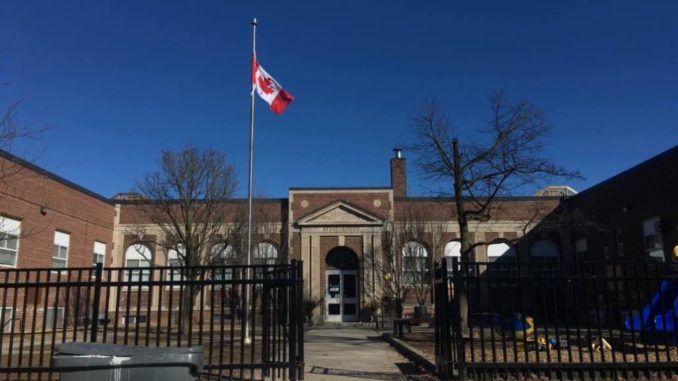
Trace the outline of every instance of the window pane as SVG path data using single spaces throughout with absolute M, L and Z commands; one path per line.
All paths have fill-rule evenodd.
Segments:
M 16 252 L 4 249 L 0 249 L 0 264 L 14 266 L 15 264 Z
M 61 259 L 55 258 L 53 258 L 52 267 L 55 268 L 65 268 L 66 266 L 66 261 Z
M 10 249 L 15 250 L 17 249 L 18 237 L 10 235 L 4 239 L 4 246 Z

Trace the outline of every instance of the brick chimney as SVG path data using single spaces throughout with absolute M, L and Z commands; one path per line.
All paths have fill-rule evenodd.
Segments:
M 393 190 L 394 197 L 406 197 L 407 195 L 406 161 L 402 156 L 402 149 L 398 148 L 394 148 L 395 157 L 390 160 L 391 176 L 391 187 Z

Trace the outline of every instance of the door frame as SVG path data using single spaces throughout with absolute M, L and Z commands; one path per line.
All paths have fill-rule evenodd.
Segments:
M 325 322 L 345 322 L 358 321 L 359 314 L 360 298 L 358 275 L 358 270 L 349 270 L 327 269 L 325 273 Z M 345 275 L 354 275 L 355 279 L 355 291 L 356 293 L 354 298 L 344 298 L 344 283 Z M 328 283 L 330 275 L 339 275 L 339 280 L 340 288 L 339 297 L 330 298 L 329 294 Z M 347 315 L 344 312 L 344 303 L 355 303 L 355 314 Z M 340 315 L 329 315 L 329 304 L 339 304 L 340 308 Z

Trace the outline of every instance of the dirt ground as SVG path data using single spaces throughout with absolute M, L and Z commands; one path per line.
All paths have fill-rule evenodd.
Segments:
M 638 338 L 633 338 L 619 336 L 611 338 L 603 336 L 610 345 L 611 349 L 602 350 L 598 348 L 592 348 L 592 343 L 601 344 L 596 338 L 576 340 L 576 335 L 571 335 L 569 339 L 562 333 L 559 338 L 562 345 L 548 349 L 546 345 L 539 345 L 533 341 L 526 341 L 522 339 L 509 339 L 503 340 L 495 335 L 494 342 L 490 334 L 486 333 L 482 341 L 478 333 L 474 331 L 474 340 L 467 340 L 465 346 L 467 361 L 474 362 L 497 362 L 501 363 L 522 362 L 528 362 L 549 363 L 554 362 L 579 363 L 604 362 L 608 363 L 621 362 L 678 362 L 678 347 L 674 344 L 666 345 L 643 342 Z M 435 360 L 434 347 L 434 334 L 431 328 L 415 328 L 412 333 L 405 333 L 404 341 L 412 346 L 433 361 Z

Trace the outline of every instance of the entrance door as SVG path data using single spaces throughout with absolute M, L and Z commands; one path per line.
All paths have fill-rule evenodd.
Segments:
M 358 317 L 358 296 L 357 271 L 353 270 L 326 270 L 326 321 L 331 322 L 335 322 L 356 321 Z

